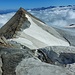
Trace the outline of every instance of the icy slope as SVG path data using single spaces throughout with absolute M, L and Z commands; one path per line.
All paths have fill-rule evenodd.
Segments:
M 56 30 L 51 27 L 49 27 L 44 23 L 35 17 L 33 16 L 29 13 L 23 9 L 21 8 L 14 17 L 10 20 L 9 19 L 9 23 L 8 21 L 7 24 L 1 28 L 0 36 L 2 34 L 7 38 L 9 42 L 12 42 L 13 41 L 21 44 L 22 45 L 26 46 L 31 49 L 36 49 L 48 46 L 69 46 L 69 45 L 68 41 L 63 38 Z M 17 21 L 16 21 L 20 13 L 20 15 L 21 15 L 18 20 L 18 24 L 17 22 L 16 24 Z M 6 29 L 5 30 L 5 31 L 2 30 Z M 10 32 L 7 32 L 8 31 Z

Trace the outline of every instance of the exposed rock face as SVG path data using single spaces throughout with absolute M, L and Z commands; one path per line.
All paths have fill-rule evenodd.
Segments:
M 21 28 L 28 28 L 30 26 L 30 22 L 28 20 L 25 16 L 25 10 L 24 12 L 22 8 L 20 8 L 14 16 L 0 29 L 0 35 L 2 35 L 7 39 L 15 37 L 14 33 L 15 34 L 17 33 L 15 32 L 22 30 L 19 28 L 23 27 Z M 24 25 L 23 26 L 23 24 L 24 24 Z
M 37 74 L 44 75 L 50 75 L 48 74 L 53 75 L 59 75 L 57 74 L 63 75 L 61 74 L 68 75 L 74 75 L 74 68 L 73 66 L 75 62 L 75 48 L 73 47 L 48 47 L 40 49 L 38 50 L 41 50 L 46 54 L 47 58 L 47 60 L 50 62 L 43 61 L 42 59 L 42 62 L 40 58 L 40 60 L 36 57 L 35 56 L 35 52 L 33 53 L 34 52 L 29 49 L 20 49 L 6 48 L 0 47 L 0 58 L 1 56 L 0 65 L 0 75 L 39 75 Z M 60 60 L 62 60 L 60 59 L 65 60 L 60 62 L 59 61 Z M 43 57 L 45 60 L 45 57 L 42 56 L 42 54 L 41 55 L 42 57 L 41 58 Z M 66 65 L 66 66 L 65 68 L 64 65 Z M 39 54 L 38 52 L 37 56 Z M 69 64 L 70 66 L 70 67 L 68 66 Z M 66 64 L 65 63 L 66 60 Z M 58 63 L 57 61 L 58 60 Z
M 24 49 L 20 50 L 22 49 L 16 49 L 4 48 L 0 47 L 0 54 L 1 58 L 2 62 L 1 60 L 2 64 L 3 65 L 0 64 L 2 68 L 1 67 L 2 71 L 2 75 L 16 75 L 15 68 L 16 70 L 16 66 L 19 65 L 17 64 L 21 62 L 23 58 L 27 58 L 27 59 L 34 56 L 31 55 L 33 55 L 31 51 L 28 49 L 22 50 Z
M 4 36 L 0 36 L 0 46 L 5 47 L 10 47 L 8 48 L 13 47 L 12 45 L 8 43 L 8 42 Z
M 32 59 L 34 58 L 28 58 L 30 59 L 25 59 L 20 63 L 19 64 L 16 68 L 16 75 L 59 75 L 57 74 L 62 75 L 69 75 L 70 73 L 71 72 L 67 72 L 69 71 L 65 68 L 57 66 L 44 63 L 38 60 Z
M 67 64 L 71 64 L 75 63 L 75 54 L 74 47 L 48 47 L 44 48 L 38 49 L 38 52 L 42 54 L 38 54 L 38 58 L 44 62 L 52 64 L 60 65 L 65 65 L 66 67 Z M 58 64 L 56 64 L 56 63 L 57 63 Z

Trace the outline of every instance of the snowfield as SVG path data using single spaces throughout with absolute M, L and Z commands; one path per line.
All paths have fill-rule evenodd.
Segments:
M 61 39 L 60 39 L 51 34 L 42 28 L 42 26 L 46 25 L 40 21 L 39 21 L 27 14 L 24 15 L 28 18 L 28 20 L 31 24 L 29 28 L 25 29 L 17 34 L 16 38 L 17 37 L 18 38 L 9 39 L 15 41 L 16 41 L 16 42 L 28 47 L 28 48 L 32 49 L 36 49 L 48 46 L 69 46 L 69 43 L 63 38 L 65 40 L 62 40 L 62 37 L 61 38 L 58 34 L 57 37 L 58 35 Z M 40 24 L 41 26 L 41 27 L 39 26 Z M 38 24 L 39 24 L 39 25 L 38 26 Z M 54 34 L 55 34 L 55 33 L 54 32 Z

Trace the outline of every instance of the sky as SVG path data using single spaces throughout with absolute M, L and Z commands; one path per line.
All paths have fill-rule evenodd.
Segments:
M 20 9 L 18 8 L 22 7 L 26 9 L 35 8 L 43 7 L 54 6 L 58 6 L 65 5 L 63 6 L 68 5 L 75 5 L 75 0 L 0 0 L 0 9 Z

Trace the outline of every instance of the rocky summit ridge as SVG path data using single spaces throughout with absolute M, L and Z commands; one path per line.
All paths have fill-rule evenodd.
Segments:
M 22 8 L 20 8 L 12 18 L 0 29 L 0 75 L 59 75 L 75 75 L 75 47 L 73 46 L 69 46 L 71 45 L 67 39 L 68 38 L 65 38 L 60 34 L 53 28 L 48 26 L 43 22 Z

